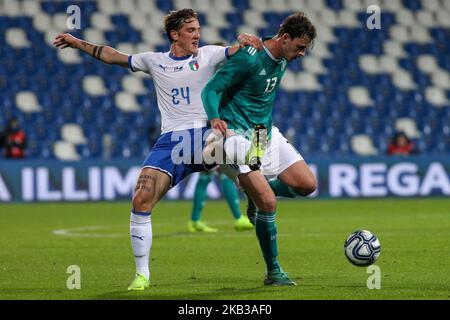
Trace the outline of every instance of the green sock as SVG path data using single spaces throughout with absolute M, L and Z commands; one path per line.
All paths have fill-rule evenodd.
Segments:
M 220 177 L 222 192 L 223 192 L 229 206 L 235 219 L 239 219 L 241 216 L 241 211 L 239 205 L 239 197 L 237 189 L 235 183 L 225 175 L 221 175 Z
M 270 186 L 274 192 L 276 196 L 280 196 L 284 197 L 293 198 L 297 197 L 298 195 L 293 189 L 279 179 L 276 179 L 268 181 Z
M 201 217 L 201 212 L 205 204 L 205 199 L 207 195 L 206 191 L 207 187 L 210 182 L 212 178 L 209 174 L 205 174 L 201 173 L 199 178 L 198 182 L 197 182 L 194 194 L 193 207 L 191 215 L 191 220 L 195 221 L 199 221 Z
M 256 224 L 255 228 L 256 232 L 267 268 L 268 273 L 273 270 L 281 270 L 280 266 L 277 259 L 278 254 L 277 243 L 277 230 L 275 222 L 275 212 L 260 212 L 258 209 L 256 220 Z

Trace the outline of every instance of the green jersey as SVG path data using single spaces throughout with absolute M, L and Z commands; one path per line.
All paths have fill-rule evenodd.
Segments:
M 228 128 L 243 132 L 248 132 L 247 130 L 252 129 L 258 124 L 263 124 L 268 130 L 269 137 L 271 132 L 273 103 L 276 91 L 280 83 L 286 69 L 287 60 L 283 59 L 275 59 L 267 48 L 259 51 L 252 47 L 240 48 L 231 58 L 214 76 L 207 84 L 202 92 L 202 100 L 209 119 L 218 118 L 227 122 Z

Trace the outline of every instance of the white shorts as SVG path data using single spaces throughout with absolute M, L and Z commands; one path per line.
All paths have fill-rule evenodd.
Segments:
M 303 160 L 303 158 L 300 154 L 288 141 L 276 127 L 272 127 L 272 137 L 269 143 L 262 162 L 261 173 L 269 179 L 275 178 L 294 163 Z M 250 148 L 251 142 L 243 137 L 238 135 L 227 137 L 224 146 L 227 162 L 227 164 L 221 165 L 221 171 L 227 174 L 230 178 L 234 179 L 239 174 L 247 173 L 251 171 L 248 165 L 245 164 L 246 155 Z

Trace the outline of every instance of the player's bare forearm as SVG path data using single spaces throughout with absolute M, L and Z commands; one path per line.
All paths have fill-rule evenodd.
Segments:
M 56 37 L 53 43 L 57 48 L 63 49 L 67 47 L 78 49 L 107 64 L 114 64 L 126 67 L 128 66 L 128 55 L 120 52 L 111 47 L 107 46 L 93 44 L 81 39 L 76 38 L 69 34 L 65 33 L 66 34 L 61 34 Z
M 87 53 L 93 57 L 105 63 L 110 64 L 116 64 L 124 67 L 128 67 L 128 55 L 122 53 L 113 48 L 108 46 L 98 45 L 93 44 L 83 40 L 80 40 L 78 48 L 79 49 Z

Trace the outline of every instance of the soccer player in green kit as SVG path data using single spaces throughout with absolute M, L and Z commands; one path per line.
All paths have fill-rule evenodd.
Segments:
M 205 222 L 201 221 L 202 211 L 204 207 L 207 194 L 207 187 L 216 174 L 219 178 L 222 191 L 234 218 L 234 226 L 237 231 L 251 230 L 254 226 L 247 216 L 242 215 L 240 208 L 240 204 L 239 195 L 235 183 L 224 174 L 223 174 L 217 166 L 215 169 L 208 172 L 201 172 L 195 188 L 193 203 L 191 214 L 191 219 L 188 223 L 188 230 L 191 232 L 200 232 L 213 233 L 218 231 L 218 229 L 208 226 Z M 212 45 L 227 47 L 227 43 L 218 41 Z M 218 66 L 217 70 L 225 64 L 224 62 Z M 242 36 L 249 37 L 248 33 Z
M 209 184 L 217 174 L 220 183 L 221 189 L 230 209 L 234 219 L 234 226 L 235 230 L 240 231 L 250 230 L 254 228 L 253 224 L 251 223 L 246 215 L 242 215 L 239 204 L 240 204 L 239 195 L 235 183 L 224 174 L 217 171 L 212 172 L 204 172 L 200 173 L 198 181 L 195 188 L 192 211 L 191 214 L 191 220 L 188 224 L 188 230 L 191 232 L 207 232 L 205 233 L 217 232 L 218 230 L 209 226 L 202 221 L 201 222 L 201 217 L 207 195 L 207 188 Z
M 275 222 L 276 204 L 276 196 L 292 197 L 310 195 L 316 188 L 316 179 L 299 153 L 282 135 L 276 127 L 272 127 L 272 112 L 275 93 L 285 72 L 287 63 L 305 55 L 306 49 L 311 46 L 316 36 L 316 30 L 304 13 L 298 12 L 288 17 L 282 24 L 277 35 L 272 38 L 263 39 L 264 50 L 258 51 L 249 47 L 241 48 L 215 75 L 202 90 L 203 103 L 212 127 L 226 137 L 223 147 L 226 155 L 227 168 L 235 171 L 240 184 L 256 205 L 257 211 L 255 228 L 266 265 L 267 270 L 264 285 L 296 285 L 283 270 L 278 262 L 277 229 Z M 267 142 L 261 141 L 267 147 L 259 169 L 250 169 L 248 159 L 254 152 L 261 153 L 261 147 L 250 142 L 255 126 L 266 128 Z

